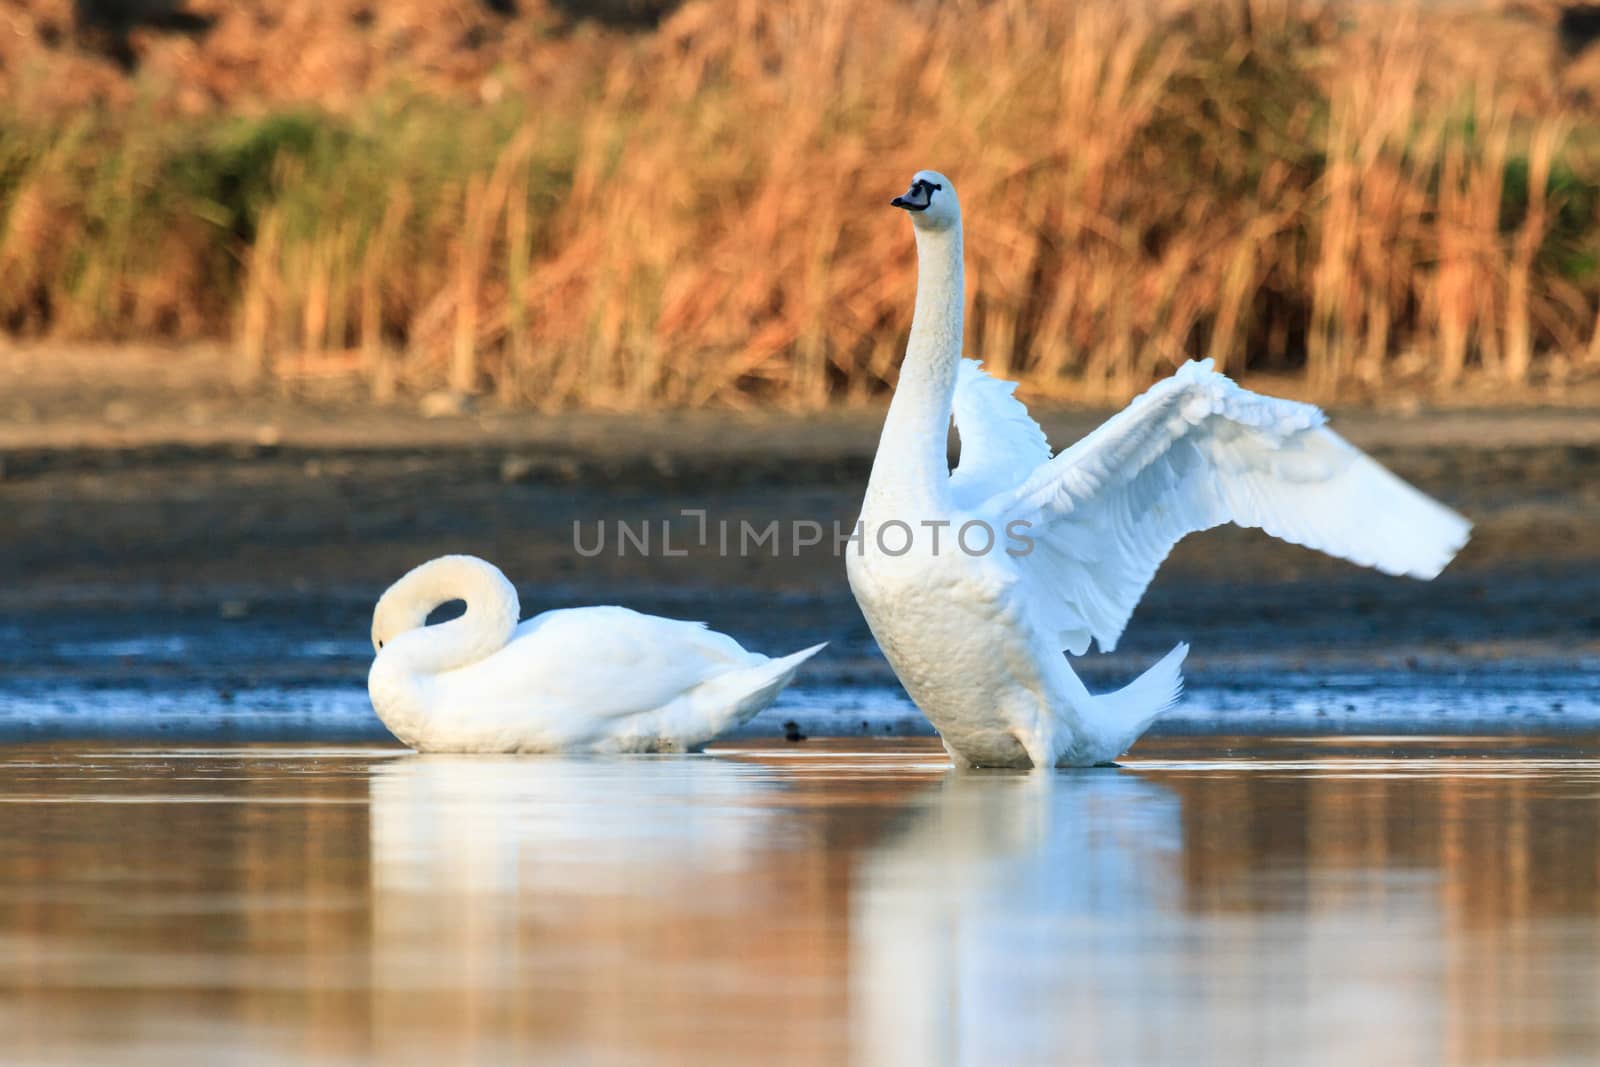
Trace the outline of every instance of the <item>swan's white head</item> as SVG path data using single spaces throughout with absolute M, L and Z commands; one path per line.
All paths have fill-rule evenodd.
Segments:
M 911 214 L 914 225 L 921 229 L 944 230 L 960 224 L 960 208 L 953 185 L 948 178 L 935 171 L 923 170 L 916 173 L 907 192 L 893 199 L 891 205 L 905 210 Z
M 414 581 L 407 582 L 408 576 L 391 586 L 382 596 L 375 607 L 372 620 L 371 637 L 375 653 L 400 634 L 417 628 L 425 623 L 428 608 L 419 606 Z
M 515 589 L 498 569 L 486 561 L 467 555 L 449 555 L 432 560 L 415 567 L 386 590 L 375 606 L 372 620 L 371 637 L 375 653 L 400 634 L 423 627 L 433 609 L 451 600 L 477 598 L 486 604 L 491 600 L 501 605 L 514 625 L 519 611 Z

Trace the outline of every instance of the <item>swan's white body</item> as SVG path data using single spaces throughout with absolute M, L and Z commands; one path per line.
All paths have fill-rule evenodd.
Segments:
M 519 623 L 520 606 L 515 588 L 495 566 L 471 556 L 446 556 L 417 567 L 388 589 L 374 610 L 373 637 L 376 655 L 369 673 L 369 694 L 379 718 L 402 742 L 423 752 L 692 751 L 768 707 L 819 645 L 778 660 L 744 650 L 734 639 L 695 623 L 655 617 L 612 606 L 547 611 Z M 429 611 L 456 598 L 468 604 L 462 617 L 426 627 Z
M 1093 765 L 1119 756 L 1180 694 L 1183 644 L 1120 692 L 1092 697 L 1061 654 L 1113 649 L 1139 599 L 1173 545 L 1187 534 L 1230 521 L 1392 574 L 1435 577 L 1466 541 L 1471 524 L 1392 475 L 1326 427 L 1318 408 L 1246 392 L 1204 363 L 1188 363 L 1087 437 L 1052 458 L 1045 436 L 1012 394 L 1015 385 L 993 379 L 961 357 L 964 295 L 961 219 L 953 189 L 943 175 L 919 171 L 911 191 L 895 205 L 912 208 L 920 264 L 914 320 L 899 383 L 887 416 L 863 506 L 864 535 L 848 554 L 849 582 L 875 637 L 912 699 L 934 724 L 957 764 L 993 766 Z M 960 436 L 962 458 L 952 473 L 945 448 L 952 413 Z M 965 548 L 953 536 L 974 522 Z

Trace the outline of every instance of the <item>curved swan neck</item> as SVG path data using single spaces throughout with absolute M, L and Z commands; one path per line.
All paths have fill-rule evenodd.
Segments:
M 953 395 L 962 348 L 965 298 L 962 230 L 959 222 L 945 230 L 915 228 L 918 256 L 918 282 L 912 326 L 899 380 L 888 411 L 868 489 L 868 501 L 941 506 L 948 500 L 948 438 Z
M 520 604 L 515 588 L 494 565 L 470 556 L 446 556 L 419 566 L 395 583 L 380 600 L 374 618 L 386 614 L 398 623 L 398 632 L 378 653 L 379 659 L 393 661 L 413 675 L 442 673 L 476 663 L 502 648 L 509 641 L 520 616 Z M 466 601 L 466 610 L 460 617 L 434 626 L 425 625 L 428 614 L 441 605 L 457 599 Z

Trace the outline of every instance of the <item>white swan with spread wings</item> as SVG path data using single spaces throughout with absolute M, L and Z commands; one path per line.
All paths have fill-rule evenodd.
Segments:
M 849 582 L 878 642 L 909 694 L 938 730 L 953 759 L 968 766 L 1091 765 L 1119 756 L 1181 692 L 1182 643 L 1132 684 L 1115 694 L 1090 695 L 1062 654 L 1113 649 L 1140 598 L 1171 548 L 1187 534 L 1231 522 L 1392 574 L 1431 579 L 1467 541 L 1470 523 L 1396 477 L 1330 430 L 1317 407 L 1248 393 L 1201 361 L 1186 364 L 1087 437 L 1052 458 L 1045 436 L 1005 383 L 961 358 L 964 294 L 962 225 L 958 200 L 947 177 L 923 170 L 893 203 L 912 214 L 920 270 L 913 323 L 900 378 L 883 430 L 862 510 L 863 534 L 848 557 Z M 952 414 L 961 440 L 960 463 L 950 472 L 945 447 Z

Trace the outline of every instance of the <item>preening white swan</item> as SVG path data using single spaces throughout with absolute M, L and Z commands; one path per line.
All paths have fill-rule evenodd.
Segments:
M 1162 560 L 1184 535 L 1231 522 L 1393 574 L 1434 578 L 1466 542 L 1470 523 L 1403 482 L 1328 429 L 1319 408 L 1245 392 L 1205 362 L 1186 364 L 1087 437 L 1052 458 L 1045 436 L 1012 394 L 1015 385 L 987 377 L 974 362 L 962 360 L 964 284 L 961 216 L 953 184 L 937 172 L 921 171 L 894 205 L 911 213 L 920 263 L 914 319 L 898 386 L 885 422 L 862 510 L 864 534 L 847 555 L 850 585 L 879 644 L 910 696 L 935 726 L 957 764 L 993 766 L 1092 765 L 1118 757 L 1181 694 L 1183 643 L 1124 690 L 1092 697 L 1061 654 L 1086 652 L 1091 638 L 1110 652 Z M 962 445 L 958 467 L 949 471 L 945 445 L 952 413 Z
M 439 557 L 412 570 L 384 592 L 373 611 L 372 638 L 376 655 L 369 674 L 369 694 L 379 718 L 403 743 L 424 752 L 532 752 L 555 751 L 653 752 L 694 750 L 770 705 L 799 668 L 822 644 L 777 660 L 745 650 L 732 638 L 695 623 L 660 618 L 613 606 L 552 610 L 519 623 L 520 605 L 515 588 L 495 566 L 474 556 Z M 464 615 L 435 626 L 424 625 L 430 611 L 457 598 L 467 603 Z

